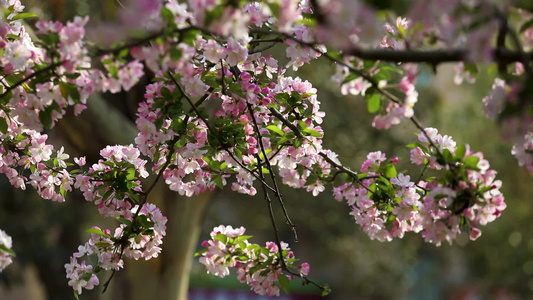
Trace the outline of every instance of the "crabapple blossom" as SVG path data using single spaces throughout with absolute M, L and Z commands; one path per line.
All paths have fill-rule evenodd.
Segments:
M 12 238 L 4 231 L 0 229 L 0 272 L 12 263 L 12 257 L 14 256 L 14 252 L 11 250 L 12 246 Z
M 230 268 L 237 268 L 237 278 L 240 282 L 247 283 L 254 292 L 260 295 L 275 296 L 279 296 L 280 286 L 286 289 L 285 283 L 279 277 L 284 277 L 287 281 L 293 279 L 293 275 L 298 275 L 303 278 L 307 277 L 310 268 L 308 263 L 302 263 L 298 268 L 295 264 L 296 259 L 286 243 L 280 242 L 281 248 L 274 242 L 266 242 L 265 248 L 255 244 L 251 244 L 248 240 L 252 236 L 244 236 L 245 230 L 243 227 L 233 229 L 232 226 L 221 225 L 214 228 L 210 234 L 211 239 L 201 243 L 205 249 L 196 254 L 201 256 L 199 260 L 201 264 L 205 265 L 208 273 L 222 278 L 230 274 Z M 283 257 L 285 264 L 281 263 L 279 257 Z M 272 261 L 272 263 L 264 263 L 268 261 Z
M 330 187 L 336 201 L 346 201 L 353 219 L 371 239 L 387 242 L 411 232 L 419 233 L 425 241 L 437 245 L 454 240 L 464 230 L 473 241 L 481 236 L 480 228 L 497 219 L 506 207 L 499 180 L 482 153 L 474 151 L 434 128 L 424 128 L 410 151 L 410 163 L 436 171 L 434 177 L 398 172 L 399 159 L 378 151 L 370 152 L 356 172 L 342 165 L 335 152 L 323 146 L 325 112 L 321 109 L 318 91 L 306 79 L 290 76 L 289 67 L 295 70 L 321 57 L 335 65 L 333 79 L 341 94 L 363 97 L 376 129 L 387 129 L 409 119 L 422 130 L 415 117 L 415 105 L 418 101 L 417 79 L 425 67 L 411 62 L 419 58 L 394 61 L 385 57 L 420 49 L 428 53 L 443 53 L 451 49 L 462 54 L 455 71 L 454 82 L 472 81 L 478 69 L 476 62 L 512 57 L 498 64 L 503 79 L 496 79 L 491 92 L 482 102 L 489 119 L 502 118 L 502 125 L 515 144 L 511 153 L 533 173 L 531 119 L 526 102 L 529 66 L 524 54 L 533 44 L 533 31 L 526 21 L 516 39 L 524 45 L 516 62 L 506 49 L 493 49 L 492 41 L 507 30 L 499 30 L 496 11 L 503 14 L 509 10 L 501 4 L 478 1 L 415 1 L 405 16 L 377 17 L 375 9 L 361 2 L 346 0 L 314 1 L 280 0 L 254 2 L 209 0 L 180 2 L 136 0 L 119 13 L 124 33 L 134 28 L 146 31 L 146 37 L 104 49 L 87 38 L 88 17 L 77 17 L 65 23 L 38 20 L 34 37 L 19 18 L 27 17 L 19 0 L 1 1 L 0 48 L 1 77 L 0 104 L 0 170 L 16 188 L 33 187 L 42 198 L 64 203 L 68 191 L 79 190 L 87 201 L 93 202 L 100 214 L 120 222 L 114 230 L 91 227 L 89 240 L 79 247 L 65 266 L 68 282 L 77 295 L 98 285 L 100 270 L 120 271 L 128 258 L 149 260 L 161 254 L 167 219 L 147 196 L 159 179 L 171 190 L 188 197 L 228 186 L 234 191 L 252 196 L 271 192 L 282 201 L 277 181 L 316 196 Z M 144 82 L 145 68 L 155 74 L 153 80 L 145 86 L 144 100 L 138 105 L 135 123 L 139 131 L 132 145 L 109 145 L 100 151 L 101 159 L 89 163 L 85 157 L 72 157 L 62 147 L 51 144 L 45 131 L 52 128 L 71 110 L 78 116 L 89 104 L 89 95 L 100 92 L 120 93 Z M 300 276 L 308 284 L 309 263 L 297 264 L 289 245 L 277 240 L 261 246 L 250 243 L 243 227 L 220 226 L 214 228 L 208 241 L 204 241 L 200 261 L 209 273 L 224 278 L 235 267 L 238 279 L 260 295 L 277 296 L 290 280 Z M 0 271 L 12 262 L 11 238 L 0 229 Z M 265 52 L 275 46 L 285 47 L 281 60 Z M 512 74 L 506 74 L 503 67 L 514 62 Z M 367 53 L 386 58 L 365 59 Z M 142 179 L 154 180 L 151 185 L 142 185 Z M 92 63 L 99 58 L 102 68 Z M 529 13 L 519 12 L 527 20 Z

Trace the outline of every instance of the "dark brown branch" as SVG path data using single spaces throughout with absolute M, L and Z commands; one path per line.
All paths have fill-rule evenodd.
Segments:
M 64 61 L 60 61 L 60 62 L 53 63 L 41 69 L 40 69 L 33 73 L 23 78 L 6 89 L 4 93 L 0 96 L 0 99 L 4 97 L 11 91 L 17 87 L 20 86 L 26 82 L 39 75 L 46 72 L 53 70 L 58 67 L 64 63 Z
M 470 51 L 465 49 L 453 49 L 431 50 L 398 50 L 370 49 L 352 48 L 344 52 L 345 54 L 355 56 L 361 59 L 368 60 L 376 60 L 394 62 L 399 62 L 426 63 L 436 65 L 442 63 L 468 61 L 469 57 Z M 529 52 L 523 54 L 518 51 L 512 51 L 505 49 L 493 49 L 493 61 L 503 63 L 522 62 L 524 56 L 530 59 L 533 58 L 533 52 Z
M 436 65 L 442 63 L 468 61 L 469 59 L 470 50 L 459 48 L 454 49 L 408 50 L 369 49 L 364 49 L 356 46 L 343 51 L 343 56 L 354 56 L 366 60 L 376 60 L 401 63 L 405 63 L 409 62 L 416 63 L 426 63 Z M 533 52 L 521 53 L 521 51 L 513 51 L 506 49 L 492 49 L 493 56 L 492 57 L 493 61 L 505 63 L 521 62 L 526 58 L 533 60 Z M 252 33 L 271 34 L 275 34 L 294 41 L 302 45 L 310 47 L 316 50 L 317 43 L 309 43 L 299 40 L 288 34 L 279 32 L 269 32 L 262 30 L 253 30 Z
M 290 122 L 285 118 L 281 114 L 281 113 L 274 108 L 270 108 L 269 111 L 270 109 L 271 114 L 277 118 L 279 120 L 286 126 L 293 131 L 296 137 L 300 139 L 304 138 L 303 136 L 296 126 Z
M 99 57 L 108 54 L 117 54 L 123 50 L 128 49 L 145 44 L 149 42 L 165 35 L 165 30 L 160 30 L 149 35 L 143 38 L 137 39 L 129 42 L 117 47 L 105 49 L 99 48 L 95 49 L 92 57 Z M 178 33 L 182 33 L 191 30 L 197 30 L 201 31 L 206 34 L 212 35 L 212 33 L 208 32 L 201 28 L 194 26 L 190 26 L 188 27 L 180 28 L 173 31 L 174 34 Z
M 163 35 L 165 31 L 159 31 L 140 39 L 135 40 L 117 47 L 105 49 L 99 48 L 96 49 L 93 56 L 98 57 L 109 54 L 116 54 L 122 51 L 122 50 L 129 49 L 133 47 L 140 46 Z

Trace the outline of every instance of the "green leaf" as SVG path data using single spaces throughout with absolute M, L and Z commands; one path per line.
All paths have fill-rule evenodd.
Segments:
M 322 134 L 321 133 L 317 131 L 312 129 L 307 128 L 302 131 L 304 134 L 305 135 L 309 135 L 315 137 L 321 137 L 324 135 Z
M 442 152 L 442 153 L 445 163 L 453 163 L 453 157 L 451 153 L 448 149 L 444 149 Z
M 127 171 L 126 179 L 129 180 L 134 180 L 135 178 L 135 169 L 133 168 L 129 168 Z
M 466 152 L 466 148 L 465 145 L 461 144 L 457 146 L 456 151 L 454 157 L 454 158 L 458 160 L 462 160 Z
M 222 6 L 218 6 L 213 9 L 208 10 L 204 19 L 204 23 L 205 27 L 207 27 L 213 22 L 221 18 L 224 12 L 225 12 L 224 8 L 226 7 Z
M 213 73 L 207 73 L 203 78 L 203 82 L 207 85 L 211 87 L 216 88 L 220 86 L 221 84 L 221 82 L 219 78 L 218 80 L 218 75 Z
M 247 240 L 253 237 L 254 236 L 248 235 L 243 235 L 238 237 L 237 236 L 236 241 L 242 241 Z
M 222 177 L 219 175 L 214 175 L 213 177 L 213 181 L 214 181 L 218 188 L 223 189 L 224 186 Z
M 281 10 L 280 4 L 276 2 L 267 2 L 270 9 L 273 17 L 278 18 L 280 13 L 280 8 Z
M 80 102 L 80 95 L 76 85 L 66 82 L 60 82 L 59 84 L 61 95 L 68 101 L 69 97 L 76 102 Z
M 528 29 L 528 28 L 533 27 L 533 19 L 532 19 L 528 21 L 523 24 L 520 28 L 519 32 L 522 33 Z
M 5 77 L 5 79 L 8 83 L 11 86 L 15 84 L 23 79 L 23 76 L 21 74 L 15 73 L 17 74 L 12 74 Z
M 18 20 L 24 19 L 28 18 L 37 17 L 37 15 L 33 13 L 21 13 L 17 15 L 12 18 L 13 21 Z
M 262 150 L 259 154 L 259 159 L 263 160 L 265 157 L 265 155 L 263 155 L 263 151 Z M 271 153 L 272 151 L 272 149 L 265 149 L 265 154 L 267 155 Z M 223 169 L 225 169 L 227 166 L 227 164 L 226 164 Z
M 266 127 L 270 132 L 275 133 L 281 136 L 284 136 L 285 134 L 285 132 L 283 131 L 275 125 L 270 125 Z
M 302 145 L 302 141 L 299 139 L 295 139 L 293 142 L 293 146 L 296 148 L 300 147 Z
M 234 152 L 235 156 L 238 156 L 236 157 L 242 160 L 242 155 L 243 157 L 242 151 L 237 148 L 234 148 Z
M 171 48 L 169 51 L 170 57 L 173 62 L 177 62 L 181 57 L 182 55 L 182 51 L 180 49 L 176 48 Z
M 278 281 L 280 284 L 283 290 L 286 294 L 288 294 L 290 289 L 290 282 L 286 275 L 284 274 L 279 274 L 278 277 Z
M 299 128 L 303 130 L 305 130 L 307 128 L 307 124 L 303 121 L 302 120 L 298 120 L 297 123 Z
M 465 158 L 463 162 L 464 162 L 464 164 L 468 169 L 477 170 L 478 170 L 477 164 L 479 163 L 480 159 L 479 157 L 475 156 L 469 156 Z
M 349 82 L 353 80 L 358 78 L 360 76 L 352 73 L 345 77 L 345 78 L 341 84 L 344 84 Z
M 151 221 L 149 221 L 147 216 L 145 215 L 138 215 L 135 221 L 134 227 L 135 225 L 139 225 L 145 228 L 152 228 L 154 225 L 155 224 Z
M 170 91 L 167 87 L 162 87 L 160 90 L 161 95 L 166 99 L 172 99 L 172 95 Z
M 242 98 L 246 98 L 246 97 L 242 90 L 242 86 L 238 84 L 234 83 L 230 83 L 229 86 L 230 90 L 236 95 Z
M 107 199 L 115 192 L 113 189 L 109 189 L 102 197 L 102 201 L 104 202 L 108 200 Z
M 375 113 L 379 111 L 381 103 L 381 101 L 380 97 L 378 93 L 370 93 L 372 94 L 367 94 L 367 109 L 369 113 Z
M 305 183 L 306 186 L 309 186 L 315 184 L 317 182 L 318 178 L 317 176 L 312 175 L 308 177 Z
M 357 179 L 362 179 L 370 175 L 368 174 L 370 173 L 360 173 L 358 174 L 357 175 Z
M 208 252 L 208 249 L 203 249 L 199 251 L 197 251 L 194 255 L 194 257 L 196 257 Z
M 323 290 L 321 296 L 324 297 L 330 294 L 331 292 L 331 288 L 327 285 L 326 284 L 323 288 Z
M 5 245 L 1 244 L 0 245 L 0 252 L 2 251 L 6 253 L 11 256 L 16 257 L 16 253 L 11 249 L 7 248 Z
M 117 220 L 122 223 L 128 225 L 126 226 L 130 226 L 131 225 L 131 221 L 125 218 L 121 218 L 123 217 L 117 219 Z
M 385 167 L 384 174 L 387 178 L 393 178 L 397 176 L 397 171 L 394 164 L 390 163 Z
M 0 132 L 5 133 L 3 134 L 7 133 L 8 126 L 7 122 L 4 118 L 0 118 Z
M 85 230 L 85 232 L 95 234 L 108 238 L 110 238 L 110 235 L 105 233 L 101 230 L 96 228 L 92 228 Z
M 50 129 L 52 126 L 52 119 L 51 112 L 47 110 L 43 110 L 39 112 L 39 119 L 41 123 L 44 127 L 46 129 Z
M 464 69 L 465 71 L 470 73 L 472 76 L 477 77 L 478 73 L 479 73 L 477 65 L 475 63 L 467 62 L 469 63 L 464 63 Z
M 129 54 L 129 50 L 130 49 L 127 48 L 123 49 L 119 52 L 118 57 L 124 58 Z
M 228 238 L 227 237 L 226 235 L 221 233 L 222 234 L 218 234 L 212 238 L 216 240 L 217 240 L 225 244 L 226 243 Z
M 242 241 L 240 241 L 237 243 L 241 249 L 246 249 L 246 243 Z
M 290 96 L 286 93 L 279 93 L 274 96 L 279 102 L 283 104 L 288 103 L 288 102 L 290 98 Z
M 17 40 L 18 40 L 21 38 L 17 35 L 10 33 L 6 36 L 10 39 Z
M 162 7 L 160 14 L 161 18 L 165 23 L 174 24 L 174 15 L 170 9 L 169 9 L 165 6 Z

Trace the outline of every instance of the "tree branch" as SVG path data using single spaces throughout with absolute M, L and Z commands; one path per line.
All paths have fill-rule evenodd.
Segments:
M 269 171 L 272 182 L 273 180 L 273 185 L 275 190 L 275 194 L 279 201 L 281 206 L 288 225 L 290 226 L 294 236 L 294 241 L 298 243 L 298 238 L 296 229 L 296 225 L 292 222 L 289 216 L 277 183 L 276 177 L 271 165 L 263 144 L 262 137 L 257 121 L 255 117 L 253 109 L 251 104 L 247 100 L 246 104 L 251 116 L 252 121 L 256 132 L 261 151 L 264 157 L 266 166 Z M 259 163 L 261 161 L 258 159 Z
M 397 50 L 375 49 L 363 49 L 355 47 L 344 52 L 345 54 L 352 55 L 365 60 L 376 60 L 403 63 L 409 62 L 416 63 L 427 63 L 435 65 L 442 63 L 468 61 L 470 51 L 466 49 L 450 49 L 428 50 Z M 533 58 L 533 52 L 523 53 L 519 51 L 512 51 L 505 49 L 492 49 L 492 61 L 504 63 L 521 62 L 526 57 L 530 59 Z

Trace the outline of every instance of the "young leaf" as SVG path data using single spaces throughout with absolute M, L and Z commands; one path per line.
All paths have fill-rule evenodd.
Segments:
M 12 21 L 23 19 L 35 17 L 37 17 L 37 15 L 33 13 L 21 13 L 17 15 L 12 18 Z
M 8 126 L 7 122 L 4 118 L 0 118 L 0 132 L 5 133 L 3 134 L 7 133 Z
M 331 288 L 327 285 L 326 284 L 323 288 L 322 295 L 322 297 L 324 297 L 330 294 L 331 292 Z
M 302 131 L 305 135 L 309 135 L 315 137 L 322 137 L 323 135 L 319 132 L 315 130 L 307 128 Z
M 105 233 L 101 230 L 96 228 L 92 228 L 85 230 L 85 232 L 95 234 L 108 238 L 110 238 L 110 235 Z
M 381 103 L 381 101 L 380 97 L 378 93 L 373 93 L 367 96 L 367 109 L 369 113 L 375 113 L 379 111 Z
M 218 175 L 214 175 L 213 178 L 213 182 L 215 182 L 215 184 L 216 184 L 218 188 L 223 189 L 224 187 L 223 181 L 222 177 Z
M 2 252 L 2 251 L 6 253 L 11 256 L 16 257 L 16 253 L 11 249 L 10 249 L 5 246 L 6 245 L 0 244 L 0 252 Z
M 385 167 L 384 175 L 388 178 L 393 178 L 397 176 L 397 171 L 394 164 L 390 163 Z
M 469 156 L 464 159 L 464 163 L 467 168 L 474 170 L 478 170 L 477 164 L 479 163 L 480 159 L 479 157 L 475 156 Z
M 45 129 L 50 129 L 52 125 L 52 119 L 51 112 L 47 110 L 43 110 L 39 112 L 39 119 Z
M 458 160 L 464 159 L 463 158 L 466 152 L 466 148 L 465 145 L 461 144 L 459 145 L 458 145 L 456 150 L 454 158 Z
M 286 275 L 284 274 L 279 274 L 278 277 L 278 281 L 280 284 L 285 293 L 287 293 L 288 295 L 290 288 L 290 282 Z
M 270 132 L 275 133 L 281 136 L 284 136 L 285 134 L 285 132 L 284 132 L 279 128 L 275 125 L 270 125 L 266 127 Z

